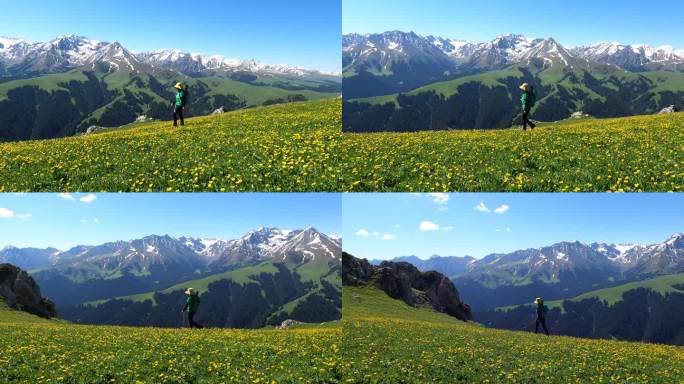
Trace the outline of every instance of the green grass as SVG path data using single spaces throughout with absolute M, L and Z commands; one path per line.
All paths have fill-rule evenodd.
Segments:
M 317 100 L 331 98 L 331 93 L 324 93 L 308 90 L 288 90 L 271 86 L 257 86 L 229 79 L 216 77 L 205 77 L 196 79 L 210 85 L 210 91 L 207 95 L 223 95 L 230 94 L 235 95 L 246 101 L 248 106 L 260 106 L 266 101 L 272 99 L 287 98 L 288 95 L 299 94 L 303 95 L 309 100 Z M 189 84 L 193 83 L 190 80 Z
M 25 86 L 36 86 L 48 92 L 52 92 L 58 90 L 69 91 L 60 85 L 71 81 L 84 82 L 88 80 L 83 71 L 75 70 L 65 73 L 49 75 L 36 78 L 17 80 L 0 84 L 0 101 L 1 101 L 7 98 L 7 92 L 13 89 Z
M 577 296 L 569 300 L 577 302 L 588 299 L 596 298 L 607 303 L 607 305 L 611 306 L 623 300 L 623 294 L 629 291 L 641 288 L 648 289 L 659 294 L 664 295 L 671 293 L 675 293 L 684 294 L 684 290 L 675 288 L 674 285 L 684 285 L 684 273 L 668 275 L 646 280 L 627 283 L 618 286 L 591 291 Z M 562 304 L 563 300 L 557 300 L 548 302 L 549 307 L 555 307 L 562 308 Z
M 188 119 L 184 128 L 175 130 L 169 122 L 153 122 L 134 125 L 120 130 L 112 130 L 98 134 L 60 139 L 0 144 L 0 191 L 185 191 L 261 191 L 329 191 L 338 189 L 336 166 L 332 158 L 334 148 L 339 146 L 341 119 L 341 100 L 323 100 L 243 110 L 216 116 L 210 116 Z
M 217 281 L 224 280 L 229 280 L 239 284 L 246 284 L 258 281 L 251 278 L 262 273 L 273 274 L 277 273 L 277 268 L 270 262 L 265 262 L 257 265 L 241 268 L 208 276 L 200 279 L 191 280 L 176 284 L 159 291 L 160 293 L 168 294 L 172 292 L 181 290 L 185 291 L 187 288 L 192 287 L 201 293 L 207 291 L 210 284 Z M 137 294 L 117 297 L 114 299 L 129 300 L 127 301 L 140 302 L 150 300 L 154 302 L 154 291 Z M 87 302 L 86 304 L 93 305 L 98 305 L 110 299 Z
M 45 319 L 27 312 L 16 310 L 9 308 L 2 298 L 0 298 L 0 324 L 7 323 L 16 323 L 20 322 L 25 323 L 52 324 L 59 322 L 64 322 L 63 320 L 53 319 Z
M 614 383 L 671 383 L 684 381 L 684 350 L 678 347 L 564 337 L 549 337 L 528 333 L 497 330 L 459 321 L 451 317 L 425 309 L 412 308 L 372 287 L 345 287 L 343 291 L 343 318 L 342 359 L 349 367 L 350 381 L 356 383 L 563 383 L 567 382 L 578 383 L 609 382 Z
M 555 124 L 546 124 L 532 131 L 524 132 L 520 129 L 397 133 L 344 134 L 341 155 L 341 190 L 348 191 L 398 192 L 431 191 L 491 192 L 630 191 L 684 191 L 684 113 L 667 115 L 645 116 L 611 119 L 590 119 L 570 120 Z
M 0 308 L 0 383 L 62 383 L 85 384 L 118 383 L 182 384 L 189 383 L 338 383 L 341 375 L 340 346 L 339 341 L 341 330 L 339 321 L 319 326 L 300 326 L 285 330 L 262 329 L 258 330 L 214 329 L 195 330 L 73 325 L 61 322 L 43 320 L 15 311 L 10 312 Z

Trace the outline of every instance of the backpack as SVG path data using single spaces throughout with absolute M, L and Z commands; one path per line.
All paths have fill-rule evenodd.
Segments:
M 530 89 L 528 100 L 528 104 L 530 109 L 533 107 L 534 107 L 536 100 L 536 94 L 533 89 Z

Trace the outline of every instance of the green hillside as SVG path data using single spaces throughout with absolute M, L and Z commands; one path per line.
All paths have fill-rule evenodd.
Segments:
M 175 130 L 168 121 L 136 124 L 123 129 L 111 130 L 98 134 L 60 139 L 0 144 L 0 191 L 221 191 L 329 191 L 338 189 L 336 163 L 332 160 L 333 149 L 338 146 L 341 121 L 341 101 L 333 99 L 242 110 L 220 115 L 188 119 L 184 128 Z
M 587 299 L 595 298 L 607 302 L 609 306 L 621 301 L 625 292 L 641 288 L 648 289 L 663 295 L 670 293 L 677 293 L 684 294 L 684 289 L 680 289 L 684 284 L 684 273 L 679 274 L 668 275 L 646 280 L 627 283 L 619 286 L 591 291 L 577 296 L 569 300 L 577 302 Z M 562 300 L 551 301 L 546 304 L 552 307 L 562 307 Z M 675 286 L 681 286 L 677 289 Z
M 110 127 L 120 126 L 131 122 L 141 115 L 163 120 L 171 119 L 171 103 L 175 96 L 174 84 L 180 80 L 189 86 L 190 96 L 185 112 L 187 117 L 207 115 L 220 107 L 228 111 L 264 105 L 278 104 L 296 101 L 316 100 L 335 97 L 340 93 L 338 84 L 327 81 L 316 81 L 274 77 L 251 76 L 247 79 L 235 79 L 223 76 L 193 78 L 173 72 L 144 66 L 137 71 L 123 70 L 110 72 L 95 68 L 80 68 L 63 73 L 7 82 L 0 85 L 0 141 L 13 141 L 29 139 L 41 139 L 68 136 L 84 131 L 91 125 Z
M 4 300 L 0 298 L 0 324 L 7 323 L 16 323 L 20 322 L 25 323 L 29 323 L 52 324 L 60 322 L 64 322 L 63 320 L 53 319 L 45 319 L 27 312 L 12 309 L 8 307 Z
M 648 96 L 658 103 L 651 104 L 647 112 L 654 112 L 660 101 L 669 102 L 661 99 L 663 92 L 677 93 L 684 91 L 684 72 L 664 71 L 656 71 L 637 73 L 623 71 L 613 68 L 600 66 L 594 67 L 560 68 L 555 66 L 547 68 L 534 66 L 522 67 L 516 65 L 505 69 L 467 76 L 448 81 L 438 82 L 418 88 L 406 93 L 413 96 L 432 91 L 447 98 L 459 93 L 459 87 L 469 83 L 476 83 L 489 88 L 502 87 L 506 89 L 513 101 L 517 101 L 519 94 L 517 86 L 523 82 L 531 81 L 545 90 L 534 111 L 542 109 L 547 102 L 563 99 L 564 112 L 585 111 L 594 99 L 605 104 L 610 91 L 630 93 L 635 102 L 647 104 L 641 96 Z M 397 105 L 397 94 L 352 100 L 374 104 L 391 102 Z
M 577 383 L 603 382 L 620 383 L 672 383 L 684 380 L 684 353 L 682 348 L 657 345 L 537 335 L 527 333 L 497 330 L 459 321 L 453 318 L 424 309 L 411 308 L 398 300 L 393 300 L 375 288 L 345 286 L 343 292 L 343 339 L 342 360 L 349 363 L 355 382 L 372 383 L 379 382 L 528 383 L 570 382 Z
M 42 320 L 33 316 L 0 308 L 0 376 L 1 383 L 147 383 L 151 384 L 214 383 L 337 383 L 342 364 L 339 354 L 341 329 L 339 323 L 332 323 L 321 326 L 301 326 L 286 330 L 243 330 L 223 329 L 195 330 L 71 325 L 62 322 Z
M 65 318 L 84 324 L 177 326 L 176 319 L 164 319 L 174 314 L 183 303 L 183 291 L 192 286 L 208 304 L 200 310 L 200 318 L 207 319 L 212 326 L 253 328 L 268 325 L 278 325 L 287 318 L 305 322 L 318 323 L 339 319 L 341 302 L 341 280 L 338 267 L 326 259 L 299 264 L 292 262 L 281 263 L 269 261 L 191 280 L 183 281 L 159 290 L 86 302 L 81 306 L 62 306 L 60 314 Z M 138 319 L 148 319 L 142 323 Z
M 436 132 L 344 134 L 340 189 L 358 191 L 483 191 L 487 192 L 518 191 L 552 192 L 569 191 L 684 191 L 684 148 L 684 113 L 608 119 L 583 119 L 542 126 L 532 131 L 523 132 L 518 129 L 479 131 L 442 131 Z

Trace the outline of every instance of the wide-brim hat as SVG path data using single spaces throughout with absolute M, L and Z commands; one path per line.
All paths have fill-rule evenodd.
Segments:
M 528 90 L 529 92 L 530 87 L 531 86 L 527 83 L 523 83 L 519 88 L 523 91 L 527 92 Z
M 536 298 L 534 301 L 534 303 L 539 304 L 537 303 L 543 302 L 543 299 L 541 298 Z
M 188 288 L 185 292 L 186 295 L 193 295 L 195 292 L 194 288 Z
M 173 87 L 180 90 L 183 90 L 185 87 L 183 83 L 180 82 L 178 83 Z

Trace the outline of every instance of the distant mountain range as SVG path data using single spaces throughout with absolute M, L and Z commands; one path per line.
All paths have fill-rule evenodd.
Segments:
M 337 77 L 340 73 L 335 73 L 306 69 L 284 64 L 280 65 L 265 64 L 254 60 L 243 60 L 226 58 L 219 55 L 194 54 L 182 52 L 177 49 L 165 49 L 147 52 L 134 53 L 128 50 L 118 42 L 100 42 L 83 36 L 70 35 L 58 37 L 48 42 L 30 42 L 17 38 L 0 37 L 0 77 L 19 78 L 40 76 L 45 74 L 66 72 L 70 69 L 91 65 L 108 64 L 112 70 L 117 69 L 142 70 L 145 65 L 176 71 L 191 76 L 198 76 L 222 73 L 248 72 L 258 74 L 283 75 L 307 78 Z
M 336 97 L 341 93 L 341 78 L 339 74 L 310 70 L 287 65 L 270 65 L 251 60 L 228 59 L 221 56 L 185 53 L 175 49 L 135 53 L 118 43 L 99 42 L 85 37 L 71 35 L 59 37 L 49 42 L 33 43 L 14 38 L 0 38 L 0 141 L 7 141 L 61 137 L 83 132 L 91 125 L 114 127 L 134 122 L 139 115 L 168 121 L 174 94 L 173 85 L 180 80 L 187 83 L 191 91 L 186 116 L 205 115 L 222 108 L 226 111 L 255 106 Z
M 565 47 L 553 38 L 534 38 L 512 34 L 500 36 L 489 42 L 477 43 L 431 36 L 421 36 L 411 32 L 392 31 L 379 34 L 360 35 L 350 34 L 343 37 L 343 94 L 348 103 L 345 110 L 345 129 L 349 131 L 445 129 L 450 128 L 499 128 L 511 126 L 518 114 L 519 85 L 525 81 L 536 86 L 539 101 L 535 115 L 539 120 L 552 121 L 567 118 L 572 112 L 583 111 L 598 117 L 620 116 L 654 112 L 670 104 L 682 104 L 684 90 L 680 85 L 684 78 L 684 51 L 667 46 L 654 48 L 646 45 L 625 45 L 618 43 L 599 43 L 587 46 Z M 390 102 L 405 112 L 389 111 L 379 106 Z M 409 117 L 437 114 L 441 116 L 421 120 Z M 500 111 L 492 110 L 492 105 L 497 105 Z
M 618 285 L 625 282 L 642 280 L 659 276 L 684 272 L 684 234 L 675 234 L 662 243 L 650 245 L 628 244 L 586 244 L 579 242 L 564 242 L 541 248 L 534 248 L 503 254 L 492 254 L 480 259 L 469 257 L 445 257 L 435 256 L 426 260 L 413 256 L 396 258 L 392 261 L 406 261 L 424 271 L 433 270 L 443 273 L 452 279 L 466 301 L 477 311 L 511 305 L 528 303 L 530 299 L 542 295 L 550 300 L 570 298 L 591 290 Z
M 154 297 L 171 297 L 175 300 L 183 299 L 181 286 L 202 286 L 216 301 L 213 305 L 218 307 L 231 301 L 217 293 L 229 285 L 234 292 L 243 291 L 244 295 L 257 295 L 254 302 L 264 299 L 271 304 L 253 309 L 255 317 L 234 319 L 235 323 L 214 319 L 213 326 L 263 326 L 269 318 L 272 324 L 293 312 L 300 313 L 299 321 L 330 319 L 336 316 L 337 306 L 330 304 L 339 301 L 339 265 L 341 261 L 341 242 L 339 238 L 327 236 L 313 228 L 302 230 L 287 230 L 272 228 L 258 228 L 235 240 L 180 238 L 155 235 L 129 241 L 117 241 L 94 246 L 77 246 L 63 252 L 53 248 L 43 249 L 6 247 L 0 251 L 0 261 L 31 269 L 32 276 L 40 286 L 44 295 L 54 301 L 61 316 L 76 321 L 98 322 L 107 320 L 101 315 L 106 312 L 108 319 L 119 318 L 120 324 L 139 325 L 164 325 L 165 323 L 139 323 L 141 308 L 134 306 L 136 321 L 128 321 L 131 301 L 116 299 L 122 296 L 148 294 L 151 301 Z M 83 304 L 91 301 L 107 302 L 107 312 Z M 329 309 L 313 316 L 310 307 L 316 302 Z M 272 292 L 274 296 L 265 297 L 277 280 L 282 293 Z M 156 305 L 150 304 L 146 311 L 157 311 Z

